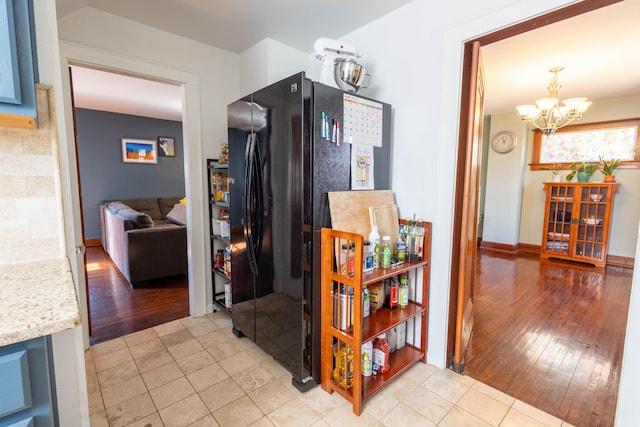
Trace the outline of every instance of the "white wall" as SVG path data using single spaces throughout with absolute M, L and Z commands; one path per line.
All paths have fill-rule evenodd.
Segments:
M 303 71 L 307 72 L 307 53 L 291 47 L 271 39 L 265 39 L 241 53 L 240 57 L 241 77 L 241 92 L 234 98 L 239 98 L 259 89 L 296 73 Z
M 514 112 L 490 116 L 490 126 L 489 139 L 482 143 L 489 146 L 487 162 L 484 166 L 486 170 L 484 222 L 482 237 L 484 241 L 514 245 L 518 243 L 518 235 L 520 223 L 520 212 L 522 201 L 522 189 L 526 156 L 529 144 L 526 138 L 527 129 L 515 111 Z M 510 153 L 498 153 L 491 149 L 491 139 L 498 133 L 506 130 L 514 132 L 517 136 L 519 143 Z M 530 215 L 529 211 L 524 209 L 521 216 L 526 217 Z
M 640 286 L 640 239 L 639 237 L 636 247 L 634 272 L 631 291 L 628 317 L 627 324 L 628 324 L 622 363 L 616 417 L 616 425 L 622 427 L 635 427 L 640 419 L 640 407 L 638 404 L 637 398 L 640 393 L 640 366 L 637 362 L 640 358 L 640 342 L 637 338 L 640 334 L 640 289 L 637 288 Z M 638 234 L 640 237 L 640 227 L 636 227 Z

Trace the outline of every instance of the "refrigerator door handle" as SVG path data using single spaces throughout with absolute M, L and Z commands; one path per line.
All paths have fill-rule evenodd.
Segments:
M 255 194 L 257 197 L 255 198 L 256 204 L 254 208 L 255 229 L 253 231 L 252 235 L 254 238 L 254 256 L 257 262 L 260 257 L 262 249 L 264 222 L 264 196 L 263 187 L 262 164 L 262 160 L 259 143 L 258 144 L 257 135 L 254 142 L 254 152 L 253 154 L 254 164 L 253 168 L 255 176 Z
M 249 134 L 247 138 L 245 154 L 245 159 L 243 195 L 242 203 L 243 211 L 243 215 L 242 222 L 244 234 L 245 242 L 248 248 L 248 226 L 250 217 L 248 214 L 249 204 L 248 204 L 251 187 L 250 189 L 251 183 L 250 179 L 252 171 L 251 172 L 252 165 L 250 161 L 250 154 L 252 143 L 252 134 Z
M 247 160 L 245 167 L 244 196 L 243 201 L 244 215 L 243 222 L 246 251 L 248 256 L 250 269 L 254 275 L 258 275 L 258 270 L 254 248 L 253 235 L 253 219 L 254 215 L 252 207 L 252 203 L 254 188 L 253 183 L 254 173 L 254 162 L 253 162 L 255 142 L 255 134 L 251 133 L 248 137 L 246 154 Z

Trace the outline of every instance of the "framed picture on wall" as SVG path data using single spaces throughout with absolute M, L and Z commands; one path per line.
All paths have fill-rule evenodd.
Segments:
M 158 139 L 159 151 L 159 155 L 165 157 L 175 157 L 175 138 L 169 137 L 165 137 L 159 136 Z
M 157 141 L 153 140 L 134 139 L 128 138 L 122 138 L 122 160 L 126 163 L 146 163 L 157 164 L 158 161 L 157 156 Z

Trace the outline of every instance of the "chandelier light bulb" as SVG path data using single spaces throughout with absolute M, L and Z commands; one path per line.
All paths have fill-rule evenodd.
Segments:
M 573 110 L 578 110 L 587 100 L 588 99 L 583 97 L 580 97 L 576 98 L 571 98 L 563 101 L 564 104 L 568 109 Z
M 522 120 L 531 124 L 534 128 L 539 130 L 546 135 L 550 135 L 560 128 L 572 122 L 581 118 L 583 114 L 592 103 L 584 97 L 577 97 L 568 99 L 563 101 L 564 106 L 559 106 L 560 101 L 558 96 L 558 92 L 561 87 L 558 80 L 558 73 L 563 70 L 563 67 L 555 67 L 549 70 L 554 76 L 547 89 L 549 94 L 548 98 L 542 98 L 537 100 L 535 105 L 522 105 L 516 107 Z
M 542 111 L 550 110 L 557 106 L 559 101 L 557 98 L 543 98 L 536 101 L 536 104 L 539 109 L 544 110 Z

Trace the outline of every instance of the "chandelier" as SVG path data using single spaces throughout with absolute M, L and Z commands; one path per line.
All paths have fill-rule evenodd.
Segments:
M 563 106 L 559 105 L 558 91 L 561 87 L 558 81 L 558 74 L 565 67 L 554 67 L 549 70 L 554 76 L 548 87 L 549 97 L 536 100 L 536 105 L 522 105 L 516 107 L 522 119 L 527 122 L 547 136 L 552 134 L 558 129 L 570 123 L 575 120 L 579 120 L 582 115 L 591 104 L 585 97 L 579 97 L 567 99 L 563 101 Z

